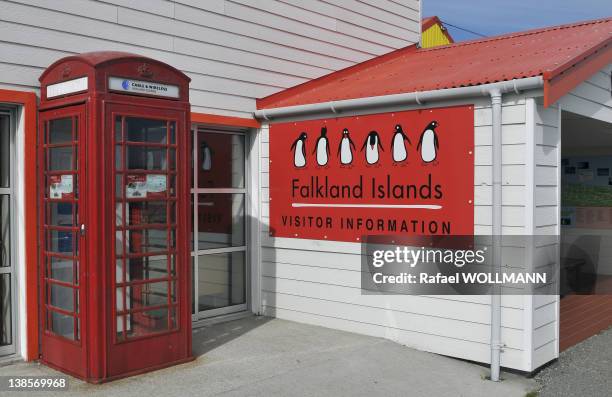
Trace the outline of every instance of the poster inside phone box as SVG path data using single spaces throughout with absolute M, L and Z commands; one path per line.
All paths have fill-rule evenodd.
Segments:
M 428 109 L 273 124 L 270 128 L 269 158 L 270 164 L 270 236 L 355 242 L 365 235 L 400 234 L 405 235 L 472 235 L 474 228 L 474 118 L 473 105 Z

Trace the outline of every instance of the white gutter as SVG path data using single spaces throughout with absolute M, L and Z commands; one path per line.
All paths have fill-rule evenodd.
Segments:
M 301 117 L 334 114 L 349 111 L 396 106 L 405 105 L 423 105 L 430 102 L 445 100 L 467 98 L 488 95 L 493 90 L 499 90 L 500 93 L 515 92 L 541 88 L 544 84 L 541 76 L 526 78 L 494 83 L 473 86 L 416 92 L 370 97 L 326 102 L 258 110 L 254 112 L 254 118 L 269 121 L 282 119 L 284 120 Z
M 510 92 L 518 93 L 522 91 L 541 88 L 543 84 L 542 76 L 536 76 L 508 81 L 465 87 L 407 93 L 363 98 L 335 101 L 313 104 L 258 110 L 253 114 L 255 118 L 270 121 L 321 115 L 336 114 L 346 111 L 352 111 L 406 105 L 423 105 L 430 102 L 446 100 L 467 98 L 486 95 L 491 97 L 492 115 L 493 178 L 492 211 L 492 230 L 493 244 L 492 263 L 494 272 L 501 269 L 502 202 L 502 143 L 501 139 L 502 121 L 502 94 Z M 501 340 L 501 296 L 498 289 L 491 296 L 491 369 L 490 380 L 499 381 L 501 353 L 503 344 Z

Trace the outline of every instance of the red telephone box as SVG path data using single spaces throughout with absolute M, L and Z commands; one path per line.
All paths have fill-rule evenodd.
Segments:
M 41 97 L 38 144 L 39 180 L 39 239 L 41 360 L 46 364 L 91 382 L 101 382 L 191 360 L 191 304 L 189 186 L 190 153 L 188 149 L 190 120 L 189 77 L 165 63 L 137 55 L 115 52 L 95 52 L 63 58 L 49 67 L 41 76 Z

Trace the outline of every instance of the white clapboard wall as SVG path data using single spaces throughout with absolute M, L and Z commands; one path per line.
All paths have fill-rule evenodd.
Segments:
M 360 289 L 360 244 L 279 238 L 269 237 L 269 156 L 268 143 L 271 138 L 268 127 L 264 126 L 261 132 L 261 180 L 262 250 L 261 257 L 262 312 L 267 315 L 387 338 L 419 349 L 481 362 L 490 362 L 490 296 L 374 296 L 362 295 Z M 508 234 L 526 234 L 528 219 L 525 197 L 528 170 L 533 169 L 526 156 L 528 142 L 526 128 L 526 99 L 508 94 L 503 101 L 503 233 Z M 476 234 L 490 234 L 492 229 L 492 180 L 491 111 L 489 98 L 479 98 L 468 103 L 474 103 L 475 165 L 475 198 L 474 221 Z M 533 298 L 521 296 L 503 296 L 502 301 L 502 339 L 505 344 L 502 366 L 527 370 L 528 362 L 526 344 L 527 335 L 532 333 L 531 325 L 526 328 L 526 303 Z
M 263 97 L 328 73 L 417 42 L 420 30 L 420 0 L 198 0 L 61 0 L 15 0 L 0 2 L 0 88 L 37 91 L 38 78 L 44 69 L 59 58 L 76 53 L 105 50 L 126 51 L 148 56 L 166 62 L 188 74 L 192 78 L 190 95 L 193 111 L 227 116 L 250 117 L 255 108 L 255 98 Z
M 542 100 L 537 99 L 533 109 L 535 129 L 535 180 L 534 233 L 542 235 L 560 234 L 561 158 L 561 119 L 561 111 L 567 111 L 612 124 L 612 93 L 611 81 L 612 65 L 608 65 L 583 82 L 549 108 L 544 108 Z M 532 302 L 533 314 L 532 367 L 536 368 L 558 356 L 559 326 L 559 296 L 535 296 Z M 612 257 L 612 236 L 608 236 L 600 245 L 598 260 L 602 263 L 609 263 Z M 573 234 L 578 235 L 593 233 L 601 235 L 602 230 L 590 230 L 571 228 L 564 228 L 562 232 L 564 241 L 571 238 Z

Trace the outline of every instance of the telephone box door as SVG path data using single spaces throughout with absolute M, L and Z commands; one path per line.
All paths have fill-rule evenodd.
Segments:
M 86 377 L 86 318 L 83 312 L 86 305 L 85 283 L 87 269 L 84 232 L 85 222 L 85 160 L 85 105 L 77 105 L 40 113 L 39 144 L 39 172 L 40 246 L 40 270 L 41 350 L 42 360 L 63 370 L 81 377 Z
M 187 197 L 179 197 L 177 191 L 182 192 L 187 181 L 179 180 L 178 175 L 188 175 L 187 170 L 178 170 L 182 163 L 176 160 L 186 156 L 186 138 L 183 112 L 115 104 L 107 107 L 107 130 L 112 125 L 113 182 L 115 218 L 114 223 L 114 250 L 116 257 L 115 266 L 109 270 L 113 294 L 109 323 L 112 324 L 109 347 L 109 376 L 125 374 L 179 360 L 185 356 L 180 341 L 185 337 L 186 327 L 182 325 L 186 320 L 184 306 L 188 300 L 183 297 L 189 291 L 182 291 L 183 279 L 186 275 L 188 249 L 185 235 L 177 227 L 177 220 L 189 221 L 185 210 Z

